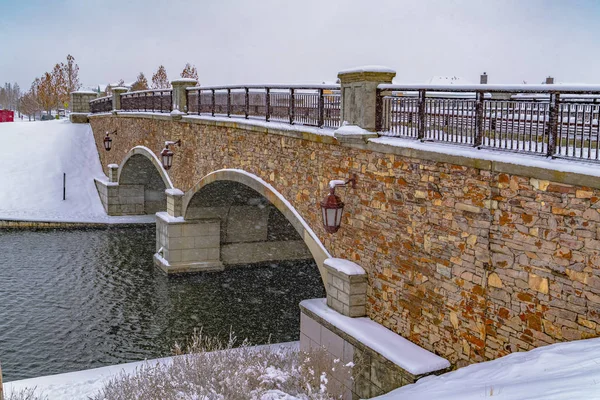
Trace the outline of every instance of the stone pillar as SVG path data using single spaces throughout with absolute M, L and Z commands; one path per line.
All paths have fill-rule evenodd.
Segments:
M 115 183 L 118 182 L 118 171 L 119 165 L 115 164 L 109 164 L 108 167 L 109 172 L 108 176 L 109 178 L 109 182 Z
M 335 133 L 335 137 L 340 141 L 350 141 L 348 142 L 360 141 L 364 142 L 368 137 L 376 137 L 376 119 L 377 85 L 385 83 L 391 83 L 397 73 L 389 68 L 373 66 L 366 66 L 342 71 L 338 73 L 341 85 L 341 100 L 342 126 Z
M 183 197 L 184 193 L 178 189 L 167 189 L 165 191 L 167 199 L 167 212 L 170 216 L 175 217 L 182 217 L 183 203 Z
M 220 259 L 220 219 L 185 220 L 181 217 L 174 217 L 166 212 L 157 212 L 156 217 L 156 252 L 154 256 L 155 265 L 168 274 L 208 271 L 220 271 L 224 269 L 223 264 Z M 177 196 L 172 196 L 172 200 L 176 200 Z
M 171 81 L 172 89 L 172 96 L 173 102 L 172 106 L 173 111 L 170 113 L 174 117 L 181 117 L 182 114 L 187 114 L 188 110 L 186 88 L 197 84 L 197 80 L 189 78 L 182 78 L 175 80 Z
M 89 102 L 97 97 L 97 93 L 92 91 L 78 91 L 70 93 L 70 121 L 73 123 L 88 123 L 88 115 L 90 111 Z
M 362 317 L 366 315 L 367 275 L 363 268 L 351 261 L 337 258 L 329 258 L 324 261 L 324 267 L 327 272 L 327 305 L 341 314 L 350 317 Z
M 116 87 L 112 89 L 112 98 L 113 112 L 116 111 L 121 110 L 121 94 L 127 92 L 129 88 L 121 87 Z

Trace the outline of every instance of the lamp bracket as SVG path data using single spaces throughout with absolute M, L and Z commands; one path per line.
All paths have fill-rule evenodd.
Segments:
M 168 148 L 170 144 L 171 145 L 175 145 L 179 146 L 181 145 L 181 141 L 180 139 L 176 141 L 165 141 L 165 145 L 167 149 Z
M 352 174 L 351 178 L 347 180 L 332 180 L 329 182 L 329 186 L 331 190 L 332 190 L 336 189 L 334 188 L 340 186 L 345 186 L 349 184 L 351 184 L 352 189 L 355 189 L 357 184 L 357 176 L 356 174 Z

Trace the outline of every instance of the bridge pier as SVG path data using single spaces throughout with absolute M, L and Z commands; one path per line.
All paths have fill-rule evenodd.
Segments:
M 183 206 L 182 201 L 184 193 L 178 189 L 167 189 L 165 193 L 167 198 L 167 212 L 158 212 L 156 222 L 156 252 L 154 256 L 155 265 L 168 274 L 177 273 L 209 271 L 219 271 L 225 269 L 220 259 L 220 220 L 215 218 L 195 220 L 185 220 L 182 215 Z
M 313 259 L 312 254 L 302 238 L 286 218 L 265 198 L 258 193 L 233 182 L 222 182 L 212 186 L 197 196 L 194 201 L 184 206 L 184 193 L 177 189 L 169 189 L 165 191 L 166 196 L 167 212 L 157 212 L 157 226 L 155 264 L 166 273 L 179 273 L 222 270 L 226 265 L 241 265 L 288 260 Z

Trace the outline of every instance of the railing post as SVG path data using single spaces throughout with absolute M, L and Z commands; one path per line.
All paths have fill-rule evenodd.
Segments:
M 194 86 L 197 84 L 197 80 L 190 78 L 182 78 L 171 81 L 172 89 L 171 93 L 170 110 L 173 117 L 177 116 L 179 119 L 181 116 L 181 114 L 188 114 L 188 104 L 187 87 Z M 161 99 L 161 112 L 163 112 L 162 100 L 163 96 L 163 92 L 159 92 Z
M 270 90 L 267 86 L 266 91 L 265 103 L 266 109 L 265 114 L 265 118 L 267 122 L 270 120 Z
M 483 142 L 484 115 L 483 114 L 483 100 L 484 96 L 483 92 L 476 92 L 475 123 L 475 135 L 474 140 L 473 147 L 480 147 Z
M 295 110 L 295 100 L 294 95 L 295 91 L 294 88 L 290 88 L 289 110 L 289 122 L 290 124 L 294 124 Z
M 318 126 L 321 127 L 324 125 L 324 96 L 323 89 L 319 89 L 318 92 L 318 114 L 319 112 L 318 119 Z
M 230 117 L 231 113 L 231 90 L 229 87 L 227 90 L 227 116 Z
M 202 90 L 200 89 L 198 89 L 197 94 L 197 107 L 198 115 L 201 115 L 201 105 L 202 107 L 201 98 Z
M 214 118 L 215 115 L 215 89 L 211 89 L 211 113 Z
M 127 92 L 128 90 L 127 88 L 123 87 L 116 87 L 112 89 L 112 100 L 113 112 L 115 112 L 119 110 L 121 110 L 121 94 Z
M 418 128 L 418 133 L 417 138 L 421 140 L 425 139 L 426 123 L 426 90 L 419 90 L 418 116 L 419 125 Z
M 249 115 L 249 88 L 247 87 L 245 87 L 245 118 L 248 119 Z
M 380 133 L 383 129 L 383 102 L 382 93 L 381 89 L 377 88 L 376 93 L 376 120 L 375 131 Z
M 555 92 L 550 94 L 549 118 L 548 123 L 548 136 L 547 157 L 553 157 L 556 153 L 557 146 L 558 126 L 558 116 L 560 100 L 560 94 Z M 567 144 L 568 142 L 568 136 L 567 138 Z
M 188 113 L 189 109 L 189 91 L 186 90 L 185 93 L 185 102 L 186 106 L 184 112 Z

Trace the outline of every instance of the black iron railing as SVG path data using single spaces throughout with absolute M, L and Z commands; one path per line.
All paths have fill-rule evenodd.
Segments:
M 172 89 L 159 89 L 157 90 L 150 90 L 131 92 L 121 94 L 121 110 L 125 111 L 148 112 L 155 112 L 168 113 L 172 111 Z
M 104 97 L 92 100 L 89 102 L 90 108 L 90 112 L 93 113 L 103 113 L 112 111 L 112 96 L 106 96 L 108 97 Z
M 561 86 L 556 88 L 545 85 L 520 85 L 510 86 L 496 85 L 432 86 L 396 85 L 379 85 L 377 100 L 377 129 L 380 135 L 413 138 L 425 141 L 437 141 L 468 145 L 480 148 L 490 148 L 544 155 L 552 157 L 565 157 L 600 161 L 600 86 Z
M 204 115 L 251 118 L 259 118 L 268 121 L 274 121 L 311 126 L 334 128 L 340 126 L 341 109 L 340 104 L 340 85 L 320 85 L 308 86 L 252 85 L 244 86 L 192 87 L 187 89 L 187 95 L 188 113 L 193 114 Z

